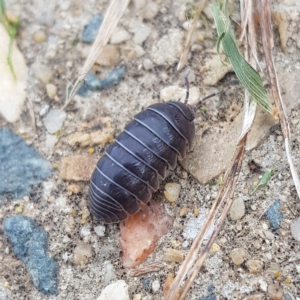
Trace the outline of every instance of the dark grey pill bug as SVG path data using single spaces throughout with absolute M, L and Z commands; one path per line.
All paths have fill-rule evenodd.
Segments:
M 140 203 L 146 203 L 152 198 L 152 193 L 158 190 L 161 181 L 165 179 L 168 168 L 172 170 L 176 167 L 178 157 L 180 159 L 185 158 L 186 154 L 192 147 L 195 135 L 194 115 L 192 109 L 183 103 L 175 101 L 170 101 L 165 103 L 158 103 L 151 105 L 141 112 L 137 114 L 131 122 L 127 125 L 122 133 L 118 135 L 114 143 L 110 145 L 103 156 L 99 160 L 91 178 L 89 200 L 89 207 L 95 218 L 106 223 L 117 223 L 123 221 L 140 210 Z

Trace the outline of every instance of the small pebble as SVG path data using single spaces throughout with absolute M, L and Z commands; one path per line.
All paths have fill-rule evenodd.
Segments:
M 49 133 L 52 134 L 60 130 L 67 116 L 65 111 L 58 109 L 53 109 L 46 115 L 43 121 L 44 125 Z
M 108 258 L 112 252 L 113 253 L 115 250 L 115 248 L 111 245 L 103 245 L 101 248 L 100 253 L 100 257 L 104 259 Z
M 165 189 L 164 194 L 167 200 L 171 202 L 175 202 L 178 198 L 180 193 L 181 188 L 180 184 L 174 183 L 168 183 L 165 185 Z
M 230 209 L 230 218 L 233 220 L 238 220 L 242 218 L 245 214 L 245 206 L 244 201 L 241 197 L 236 199 L 235 199 Z
M 130 60 L 134 58 L 136 53 L 134 52 L 136 51 L 133 50 L 129 51 L 127 55 L 128 59 L 130 59 Z
M 39 63 L 35 63 L 32 67 L 33 72 L 36 78 L 40 80 L 42 83 L 47 84 L 52 80 L 54 75 L 52 70 L 49 67 Z
M 46 91 L 49 98 L 52 99 L 57 95 L 57 87 L 54 85 L 49 83 L 49 84 L 46 85 Z
M 265 254 L 265 257 L 269 260 L 273 259 L 272 258 L 272 254 L 269 252 Z
M 134 31 L 134 35 L 133 39 L 134 43 L 140 45 L 148 38 L 151 33 L 151 28 L 142 24 L 135 28 Z
M 88 244 L 78 244 L 74 250 L 74 261 L 76 265 L 86 265 L 91 257 L 92 257 L 92 246 Z
M 107 286 L 102 290 L 101 295 L 96 299 L 99 300 L 130 300 L 128 292 L 128 286 L 124 280 L 119 280 Z
M 72 184 L 67 187 L 68 192 L 72 193 L 73 194 L 78 194 L 81 190 L 80 186 L 76 184 Z
M 55 145 L 58 141 L 58 137 L 55 135 L 51 135 L 47 134 L 46 137 L 45 144 L 46 148 L 51 149 L 53 149 Z
M 188 247 L 189 245 L 189 240 L 188 242 L 187 240 L 182 243 L 182 248 L 184 248 L 184 249 Z
M 133 298 L 133 300 L 142 300 L 142 294 L 135 294 Z
M 40 30 L 36 32 L 35 32 L 33 36 L 34 41 L 37 43 L 41 43 L 45 41 L 47 37 L 45 32 L 41 30 Z
M 273 240 L 275 237 L 275 235 L 271 232 L 267 230 L 265 230 L 264 233 L 265 237 L 270 240 Z
M 199 209 L 198 208 L 194 208 L 194 212 L 193 210 L 194 216 L 196 216 L 196 218 L 199 214 Z
M 68 233 L 72 233 L 75 228 L 76 225 L 74 217 L 71 215 L 70 215 L 66 217 L 65 222 L 65 231 Z
M 105 236 L 105 229 L 106 229 L 104 225 L 99 225 L 95 227 L 94 226 L 94 230 L 97 235 L 101 237 Z
M 45 104 L 41 109 L 39 113 L 40 116 L 44 116 L 48 111 L 50 107 L 48 104 Z
M 81 155 L 76 155 L 78 156 L 62 157 L 60 167 L 60 177 L 62 180 L 71 181 L 89 181 L 91 177 L 93 171 L 95 167 L 98 160 L 98 158 L 94 156 L 88 155 L 85 156 Z
M 284 300 L 293 300 L 293 299 L 289 294 L 285 294 L 284 296 Z
M 182 217 L 186 216 L 186 215 L 188 211 L 189 210 L 185 207 L 181 209 L 179 215 L 180 213 L 180 217 Z
M 230 254 L 230 257 L 235 265 L 241 265 L 246 259 L 248 255 L 245 249 L 243 248 L 236 248 L 232 250 Z
M 152 285 L 152 289 L 153 293 L 159 292 L 158 291 L 160 288 L 160 284 L 159 280 L 154 280 L 156 281 L 153 281 Z
M 151 60 L 149 59 L 144 59 L 143 62 L 143 66 L 146 71 L 152 70 L 154 66 Z
M 103 19 L 102 15 L 98 14 L 94 14 L 96 15 L 93 15 L 91 20 L 84 28 L 82 36 L 81 41 L 85 43 L 93 43 L 98 33 L 100 27 L 102 23 Z
M 87 226 L 83 226 L 80 231 L 81 236 L 86 237 L 90 235 L 91 233 L 90 227 L 89 229 Z
M 282 300 L 283 296 L 283 290 L 279 283 L 277 282 L 274 284 L 270 284 L 268 287 L 268 296 L 273 300 Z
M 184 256 L 182 251 L 173 249 L 167 249 L 163 256 L 163 261 L 168 262 L 176 262 L 180 263 L 184 260 Z
M 104 268 L 103 285 L 106 286 L 108 285 L 110 281 L 116 277 L 114 266 L 111 264 L 112 263 L 108 261 L 104 263 Z
M 62 240 L 63 243 L 67 243 L 70 242 L 71 239 L 66 235 L 65 235 Z
M 154 19 L 157 14 L 159 10 L 159 9 L 158 5 L 154 2 L 149 2 L 145 7 L 143 11 L 143 15 L 144 19 L 151 21 L 153 19 Z
M 214 243 L 213 244 L 210 250 L 212 252 L 216 252 L 220 251 L 220 246 L 218 244 Z
M 300 242 L 300 217 L 296 219 L 291 225 L 291 233 L 293 237 L 296 241 Z
M 264 280 L 260 279 L 258 282 L 260 286 L 260 289 L 265 292 L 267 291 L 267 284 Z
M 280 225 L 283 218 L 283 214 L 281 210 L 281 205 L 279 201 L 276 201 L 275 203 L 270 206 L 265 215 L 267 216 L 265 217 L 269 220 L 270 224 L 271 227 L 276 230 L 280 228 Z
M 129 32 L 124 29 L 120 28 L 116 28 L 118 29 L 115 31 L 110 39 L 110 44 L 120 44 L 132 38 Z
M 257 274 L 262 272 L 263 266 L 263 262 L 259 260 L 249 260 L 246 262 L 246 266 L 251 274 Z
M 146 288 L 149 287 L 150 283 L 150 279 L 146 278 L 147 279 L 143 279 L 142 282 L 143 284 Z

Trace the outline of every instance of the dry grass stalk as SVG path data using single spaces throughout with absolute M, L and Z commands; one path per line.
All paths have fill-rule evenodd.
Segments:
M 158 271 L 165 266 L 164 265 L 164 264 L 160 262 L 151 262 L 153 263 L 146 264 L 142 266 L 140 266 L 134 269 L 129 271 L 129 275 L 133 277 L 141 276 L 141 275 L 149 273 Z
M 64 109 L 70 102 L 76 94 L 78 90 L 82 85 L 84 81 L 85 76 L 90 70 L 93 66 L 97 59 L 108 42 L 117 25 L 119 21 L 123 15 L 128 5 L 129 0 L 112 0 L 108 8 L 99 31 L 97 35 L 96 39 L 89 54 L 88 58 L 87 58 L 83 67 L 75 80 L 71 90 L 67 95 L 66 103 L 62 109 Z
M 192 35 L 196 26 L 198 20 L 204 7 L 206 0 L 200 0 L 202 1 L 198 4 L 197 5 L 198 8 L 191 22 L 188 30 L 186 39 L 183 52 L 182 52 L 179 63 L 178 62 L 177 70 L 180 71 L 186 64 L 188 57 Z
M 34 105 L 32 100 L 31 97 L 28 97 L 28 102 L 29 112 L 31 120 L 31 125 L 34 135 L 36 132 L 36 121 L 34 111 Z
M 292 160 L 289 139 L 290 141 L 290 133 L 289 126 L 282 100 L 275 67 L 272 56 L 273 38 L 271 26 L 271 20 L 270 5 L 268 0 L 259 0 L 258 2 L 259 6 L 258 10 L 260 11 L 260 25 L 262 38 L 262 42 L 265 59 L 266 62 L 267 72 L 271 86 L 272 93 L 280 122 L 281 128 L 283 133 L 285 144 L 286 153 L 291 172 L 297 192 L 299 199 L 300 197 L 300 181 Z
M 213 205 L 207 218 L 206 222 L 201 230 L 198 234 L 186 258 L 181 266 L 165 300 L 181 300 L 185 299 L 188 292 L 204 262 L 225 220 L 229 210 L 232 204 L 235 187 L 241 168 L 248 134 L 254 119 L 256 107 L 256 103 L 250 101 L 249 93 L 245 91 L 245 116 L 242 131 L 237 143 L 234 155 L 229 167 L 226 172 L 223 185 Z M 241 19 L 245 21 L 242 25 L 245 31 L 245 57 L 250 64 L 255 68 L 256 44 L 256 39 L 254 25 L 252 17 L 252 0 L 241 0 Z M 205 246 L 203 246 L 204 236 L 207 230 L 214 223 L 214 229 Z M 180 288 L 189 273 L 190 275 L 184 285 L 179 298 L 177 296 Z

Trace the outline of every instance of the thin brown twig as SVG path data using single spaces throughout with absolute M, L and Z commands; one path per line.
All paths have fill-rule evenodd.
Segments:
M 273 39 L 271 24 L 271 16 L 269 0 L 258 0 L 260 15 L 260 24 L 263 50 L 265 58 L 267 70 L 268 77 L 271 84 L 271 89 L 280 122 L 282 132 L 283 132 L 286 153 L 291 172 L 298 196 L 300 199 L 300 181 L 296 170 L 293 163 L 292 158 L 289 141 L 290 139 L 290 132 L 289 125 L 279 87 L 277 75 L 272 55 Z

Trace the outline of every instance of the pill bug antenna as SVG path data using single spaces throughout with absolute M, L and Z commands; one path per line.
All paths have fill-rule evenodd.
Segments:
M 189 86 L 188 75 L 189 75 L 188 73 L 185 77 L 186 91 L 186 98 L 184 104 L 187 104 L 188 103 L 189 95 Z
M 208 100 L 208 99 L 213 97 L 223 92 L 223 90 L 216 92 L 209 95 L 200 100 L 193 108 L 194 113 L 198 110 L 204 101 Z

